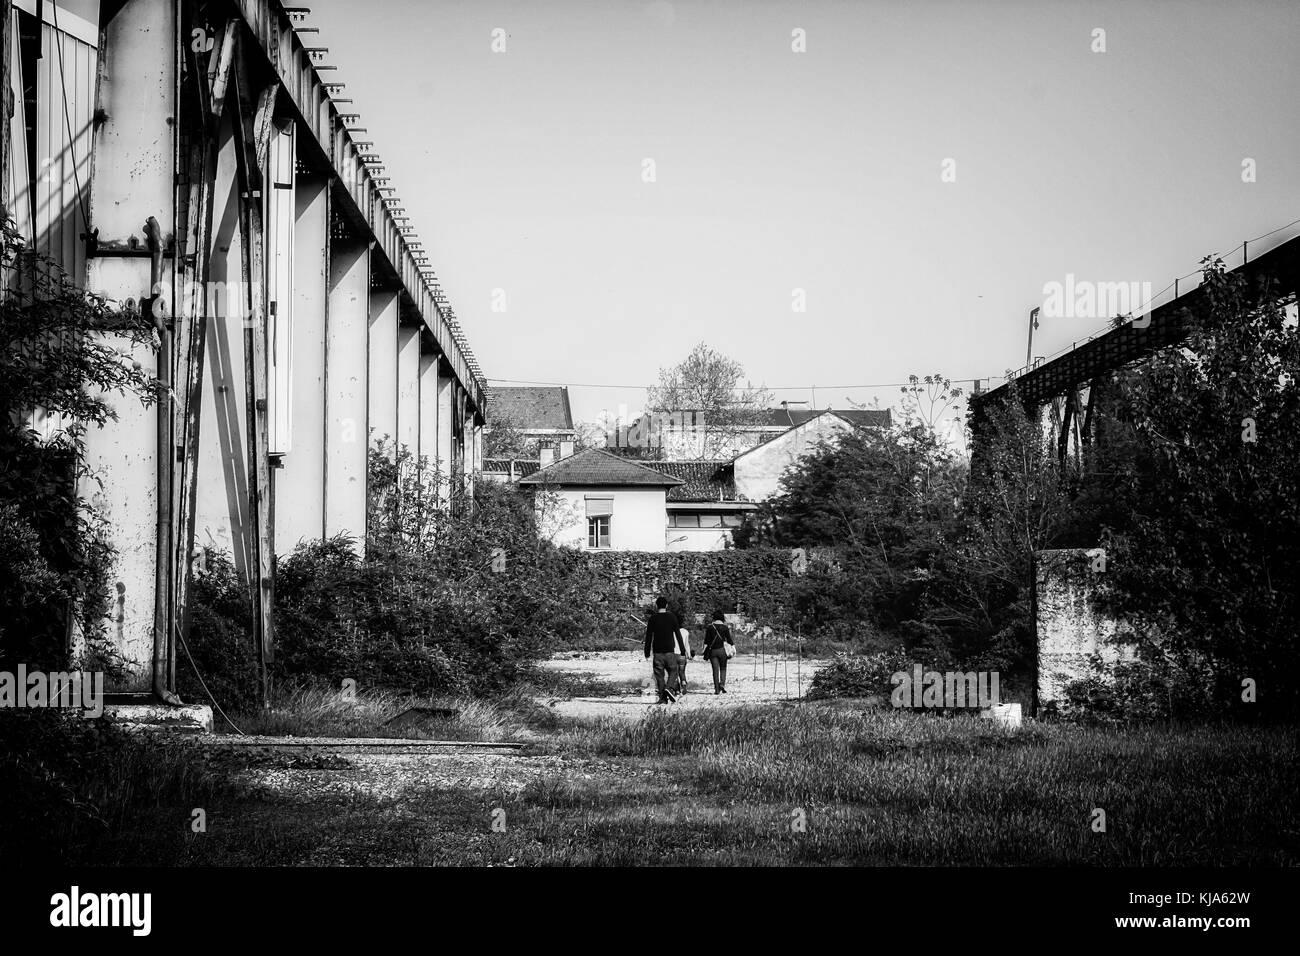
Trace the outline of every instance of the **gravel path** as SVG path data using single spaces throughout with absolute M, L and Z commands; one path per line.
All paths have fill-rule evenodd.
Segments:
M 786 656 L 739 655 L 728 662 L 727 695 L 714 695 L 710 664 L 697 656 L 687 666 L 688 690 L 675 706 L 685 709 L 767 703 L 797 698 L 807 691 L 812 675 L 826 662 Z M 563 716 L 615 716 L 636 717 L 657 705 L 651 666 L 638 646 L 625 651 L 573 652 L 550 659 L 541 665 L 545 669 L 569 673 L 624 687 L 632 683 L 640 689 L 636 693 L 613 696 L 576 697 L 569 699 L 546 699 L 542 701 Z

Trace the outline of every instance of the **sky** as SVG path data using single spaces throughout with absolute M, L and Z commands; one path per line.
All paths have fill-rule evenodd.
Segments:
M 909 373 L 993 384 L 1025 363 L 1028 316 L 1051 283 L 1147 283 L 1157 293 L 1212 253 L 1239 265 L 1242 243 L 1300 219 L 1300 71 L 1295 54 L 1300 4 L 1291 0 L 1144 2 L 911 1 L 907 2 L 687 2 L 315 0 L 310 19 L 353 103 L 407 210 L 490 384 L 569 384 L 575 419 L 639 411 L 648 385 L 701 341 L 743 364 L 748 379 L 782 399 L 838 408 L 875 400 L 890 406 Z M 1106 326 L 1105 316 L 1040 315 L 1032 353 L 1048 357 Z M 1251 246 L 1252 255 L 1300 233 L 1295 225 Z

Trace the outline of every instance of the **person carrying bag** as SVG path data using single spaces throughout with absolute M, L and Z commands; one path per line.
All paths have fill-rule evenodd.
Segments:
M 705 642 L 704 657 L 709 660 L 712 668 L 715 694 L 726 694 L 726 679 L 727 661 L 736 654 L 736 648 L 723 612 L 714 612 L 713 620 L 705 629 Z

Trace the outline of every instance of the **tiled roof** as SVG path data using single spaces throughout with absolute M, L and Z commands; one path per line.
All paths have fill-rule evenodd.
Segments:
M 889 427 L 892 421 L 890 409 L 797 409 L 771 408 L 758 411 L 743 424 L 734 426 L 740 430 L 786 430 L 803 424 L 812 419 L 825 414 L 833 414 L 854 425 Z M 688 430 L 695 426 L 691 423 L 698 421 L 708 422 L 708 410 L 683 409 L 677 413 L 686 424 L 677 427 L 670 422 L 662 427 L 671 428 L 678 427 Z
M 505 458 L 484 458 L 483 463 L 483 471 L 491 473 L 510 474 L 511 459 Z M 514 474 L 517 478 L 533 474 L 540 468 L 540 462 L 536 460 L 513 459 Z
M 492 415 L 498 415 L 508 419 L 519 429 L 563 429 L 570 430 L 574 428 L 567 387 L 562 386 L 518 386 L 514 387 L 493 387 L 489 389 L 487 401 L 489 423 Z
M 828 409 L 789 409 L 775 408 L 764 410 L 758 418 L 755 424 L 765 427 L 778 427 L 786 429 L 799 426 L 812 419 L 828 413 L 833 414 L 855 425 L 888 427 L 891 423 L 890 410 L 858 409 L 832 410 Z
M 540 484 L 588 486 L 607 485 L 676 486 L 683 483 L 681 479 L 668 476 L 647 465 L 597 449 L 588 449 L 563 459 L 523 479 L 520 484 Z
M 729 460 L 684 460 L 680 461 L 653 461 L 650 466 L 666 475 L 680 479 L 685 484 L 669 489 L 667 496 L 668 501 L 737 501 L 734 482 L 734 471 Z

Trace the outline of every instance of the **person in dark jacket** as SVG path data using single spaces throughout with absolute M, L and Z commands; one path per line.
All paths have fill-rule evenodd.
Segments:
M 680 688 L 678 673 L 678 655 L 686 652 L 678 632 L 681 626 L 675 615 L 667 609 L 667 600 L 661 596 L 656 601 L 656 611 L 647 624 L 644 647 L 646 660 L 653 658 L 653 670 L 660 704 L 674 701 Z
M 705 630 L 705 642 L 704 656 L 711 662 L 715 691 L 715 695 L 726 693 L 726 673 L 728 660 L 724 644 L 732 642 L 732 637 L 722 612 L 715 612 L 712 621 Z

